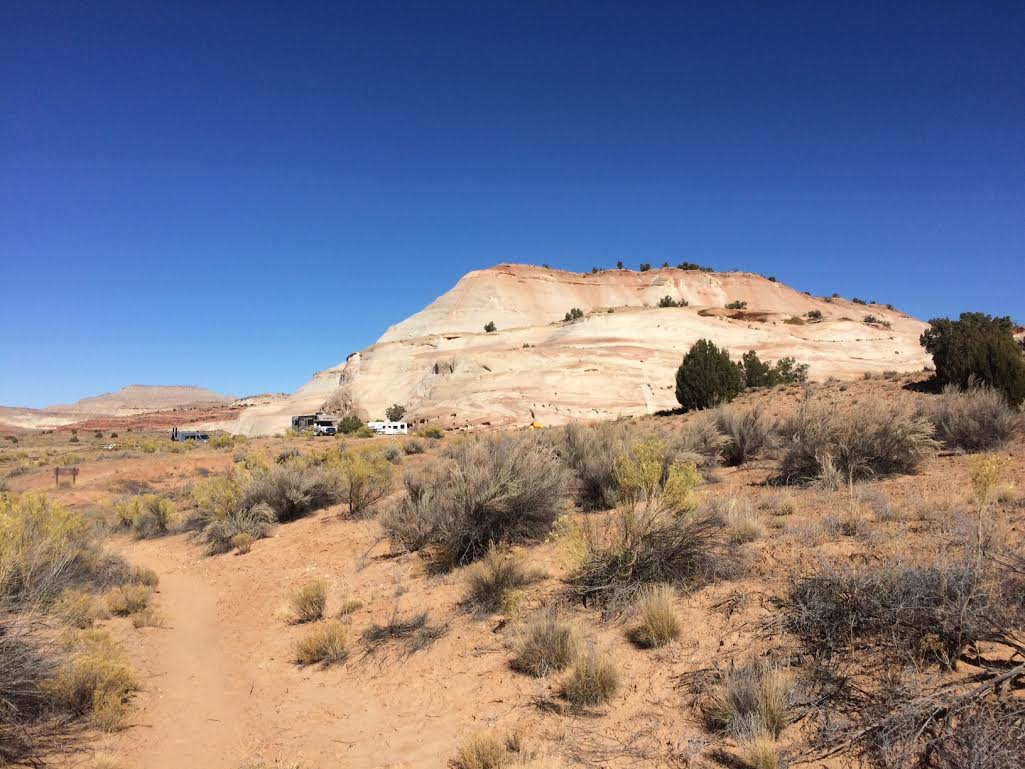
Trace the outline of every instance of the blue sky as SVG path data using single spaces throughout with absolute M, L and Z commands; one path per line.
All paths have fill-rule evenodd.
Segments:
M 293 390 L 312 374 L 374 341 L 386 327 L 425 306 L 469 270 L 511 260 L 588 271 L 592 266 L 689 261 L 772 274 L 802 290 L 878 299 L 925 318 L 975 309 L 1025 319 L 1025 6 L 1020 2 L 820 3 L 220 3 L 13 2 L 0 9 L 0 403 L 40 406 L 137 383 L 202 385 L 233 394 Z

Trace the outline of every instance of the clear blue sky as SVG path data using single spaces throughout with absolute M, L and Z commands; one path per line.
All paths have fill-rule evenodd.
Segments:
M 1025 318 L 1025 3 L 1016 2 L 684 3 L 522 2 L 511 3 L 57 2 L 9 0 L 0 11 L 0 403 L 40 406 L 137 383 L 202 385 L 233 394 L 293 390 L 313 373 L 373 342 L 388 325 L 423 307 L 469 270 L 511 260 L 587 271 L 593 266 L 687 260 L 772 274 L 800 289 L 878 299 L 925 318 L 973 309 Z

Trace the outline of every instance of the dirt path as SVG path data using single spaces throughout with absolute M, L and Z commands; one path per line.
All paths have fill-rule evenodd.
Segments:
M 140 657 L 144 689 L 138 700 L 138 725 L 124 734 L 120 753 L 130 760 L 130 765 L 152 769 L 178 769 L 184 765 L 200 769 L 218 769 L 235 765 L 245 742 L 245 705 L 254 683 L 245 660 L 232 653 L 226 635 L 232 631 L 220 620 L 219 593 L 208 581 L 180 561 L 182 548 L 164 548 L 159 554 L 146 547 L 132 548 L 132 562 L 154 569 L 161 578 L 157 603 L 165 626 L 146 630 L 134 656 Z

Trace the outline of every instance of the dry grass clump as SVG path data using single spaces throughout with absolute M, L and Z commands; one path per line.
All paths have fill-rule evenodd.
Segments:
M 534 434 L 468 437 L 449 448 L 446 460 L 433 477 L 406 478 L 406 498 L 384 517 L 382 524 L 392 542 L 408 548 L 428 541 L 437 546 L 441 563 L 451 566 L 468 563 L 484 556 L 492 543 L 509 543 L 537 541 L 547 535 L 562 509 L 567 485 L 567 473 L 554 449 Z
M 590 600 L 609 606 L 621 605 L 631 602 L 643 586 L 655 583 L 689 586 L 700 583 L 712 577 L 719 566 L 727 561 L 722 521 L 716 515 L 700 512 L 682 514 L 662 500 L 656 499 L 645 505 L 628 505 L 616 511 L 605 528 L 586 522 L 570 529 L 564 542 L 579 564 L 567 578 L 573 590 L 586 602 Z
M 511 764 L 511 758 L 505 745 L 490 733 L 475 733 L 467 737 L 460 746 L 457 755 L 451 762 L 452 769 L 503 769 Z
M 52 607 L 53 613 L 73 627 L 83 629 L 91 627 L 95 620 L 104 618 L 108 616 L 106 608 L 100 600 L 91 593 L 70 588 L 66 588 Z
M 304 666 L 318 664 L 325 666 L 345 661 L 349 654 L 348 644 L 349 632 L 347 625 L 338 620 L 329 620 L 311 628 L 304 637 L 297 642 L 294 649 L 295 661 L 300 665 Z
M 710 698 L 705 710 L 706 721 L 713 730 L 725 733 L 738 739 L 766 736 L 776 740 L 788 723 L 790 710 L 794 702 L 794 688 L 792 678 L 788 671 L 772 663 L 757 661 L 738 667 L 733 666 L 718 672 L 718 679 L 709 693 Z
M 591 649 L 577 658 L 569 674 L 562 682 L 562 695 L 576 708 L 585 709 L 606 703 L 618 692 L 621 682 L 621 676 L 618 666 L 609 654 L 595 649 Z
M 736 495 L 720 500 L 712 507 L 725 523 L 727 539 L 734 544 L 743 544 L 761 539 L 766 534 L 766 527 L 763 520 L 748 502 L 740 500 Z
M 804 642 L 811 653 L 820 657 L 856 654 L 871 649 L 888 657 L 920 664 L 931 661 L 951 669 L 968 645 L 991 635 L 995 611 L 993 594 L 976 565 L 966 561 L 956 560 L 950 563 L 917 565 L 894 562 L 879 564 L 863 569 L 848 565 L 828 566 L 793 585 L 783 606 L 786 625 Z
M 675 608 L 676 591 L 669 585 L 652 585 L 642 590 L 639 595 L 637 606 L 638 624 L 631 632 L 631 637 L 637 645 L 646 648 L 655 648 L 664 646 L 678 639 L 682 633 L 682 626 Z
M 456 755 L 448 764 L 454 769 L 510 769 L 515 766 L 524 769 L 563 769 L 564 765 L 560 760 L 547 756 L 539 755 L 525 750 L 521 740 L 517 734 L 509 734 L 503 742 L 490 733 L 477 732 L 469 735 L 462 742 Z
M 767 734 L 753 734 L 738 738 L 738 746 L 742 757 L 749 769 L 782 769 L 786 766 L 777 741 Z
M 148 606 L 153 591 L 149 586 L 140 584 L 127 584 L 113 589 L 107 596 L 107 607 L 114 616 L 127 616 L 143 610 Z
M 146 627 L 163 627 L 163 617 L 153 606 L 148 606 L 130 615 L 130 620 L 134 629 L 139 629 Z
M 402 654 L 408 656 L 429 647 L 447 632 L 447 625 L 431 624 L 429 611 L 425 610 L 406 617 L 401 616 L 396 607 L 388 621 L 380 624 L 372 623 L 360 634 L 366 654 L 375 654 L 387 645 L 395 644 L 399 646 Z
M 728 438 L 722 450 L 726 465 L 740 466 L 757 454 L 767 443 L 775 428 L 775 420 L 764 412 L 760 404 L 747 408 L 735 406 L 724 406 L 716 410 L 714 417 L 716 426 Z
M 311 622 L 322 618 L 326 607 L 327 595 L 327 582 L 318 579 L 306 583 L 292 590 L 288 597 L 289 615 L 289 620 L 296 624 Z
M 123 728 L 129 702 L 139 687 L 129 666 L 125 663 L 119 650 L 107 633 L 93 630 L 81 631 L 72 641 L 69 655 L 58 668 L 54 676 L 43 683 L 44 690 L 50 694 L 59 707 L 74 715 L 88 718 L 96 727 L 106 731 L 112 731 Z
M 933 427 L 924 416 L 916 412 L 911 404 L 902 401 L 891 402 L 876 397 L 860 402 L 847 412 L 837 411 L 834 405 L 822 400 L 809 400 L 804 402 L 782 428 L 785 451 L 781 469 L 782 479 L 788 482 L 804 482 L 820 479 L 831 485 L 848 483 L 879 475 L 914 472 L 922 461 L 936 450 L 938 444 L 933 438 Z
M 576 658 L 579 650 L 579 639 L 576 630 L 561 618 L 558 609 L 552 605 L 542 609 L 526 621 L 519 633 L 515 647 L 515 654 L 512 664 L 514 669 L 532 676 L 541 677 L 563 670 Z
M 928 417 L 934 426 L 937 438 L 948 448 L 974 452 L 984 451 L 996 448 L 1007 442 L 1022 426 L 1022 415 L 1009 404 L 1001 391 L 979 385 L 962 390 L 953 385 L 947 385 L 940 396 L 932 401 L 927 411 Z
M 481 613 L 490 613 L 503 609 L 510 593 L 540 579 L 542 574 L 537 570 L 529 568 L 520 558 L 511 553 L 500 552 L 496 547 L 491 547 L 484 559 L 468 567 L 465 579 L 467 590 L 464 603 L 475 611 Z
M 248 554 L 251 550 L 253 545 L 256 541 L 256 537 L 247 532 L 239 532 L 231 537 L 231 543 L 239 555 L 243 555 Z
M 157 574 L 154 570 L 147 567 L 133 566 L 129 573 L 127 581 L 131 583 L 143 585 L 150 587 L 156 587 L 159 583 L 159 578 Z
M 262 503 L 269 506 L 278 522 L 288 522 L 305 516 L 315 511 L 337 503 L 342 499 L 342 485 L 337 473 L 326 467 L 293 462 L 283 465 L 276 465 L 266 472 L 257 475 L 244 487 L 241 509 L 249 510 Z

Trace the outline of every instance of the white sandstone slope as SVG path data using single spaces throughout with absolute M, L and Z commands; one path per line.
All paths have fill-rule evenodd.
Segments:
M 643 272 L 613 270 L 587 275 L 524 265 L 503 265 L 466 274 L 456 286 L 422 311 L 391 327 L 376 344 L 350 356 L 344 363 L 316 374 L 312 381 L 284 401 L 245 410 L 235 431 L 247 434 L 275 433 L 287 428 L 291 415 L 316 411 L 327 401 L 368 418 L 379 418 L 392 402 L 406 405 L 410 419 L 425 419 L 447 426 L 553 424 L 575 419 L 605 419 L 675 408 L 674 375 L 685 352 L 697 340 L 705 337 L 729 349 L 734 358 L 753 348 L 764 361 L 790 356 L 809 364 L 812 379 L 859 377 L 864 371 L 918 370 L 931 361 L 917 340 L 926 324 L 895 310 L 838 299 L 820 300 L 758 275 L 660 269 Z M 659 308 L 656 303 L 666 295 L 689 302 L 687 307 Z M 580 321 L 564 322 L 564 316 L 574 306 L 586 313 Z M 725 303 L 746 301 L 745 310 L 724 310 Z M 822 321 L 808 321 L 806 313 L 817 310 L 823 314 Z M 891 325 L 864 323 L 867 314 Z M 494 334 L 482 331 L 489 320 L 498 326 Z

